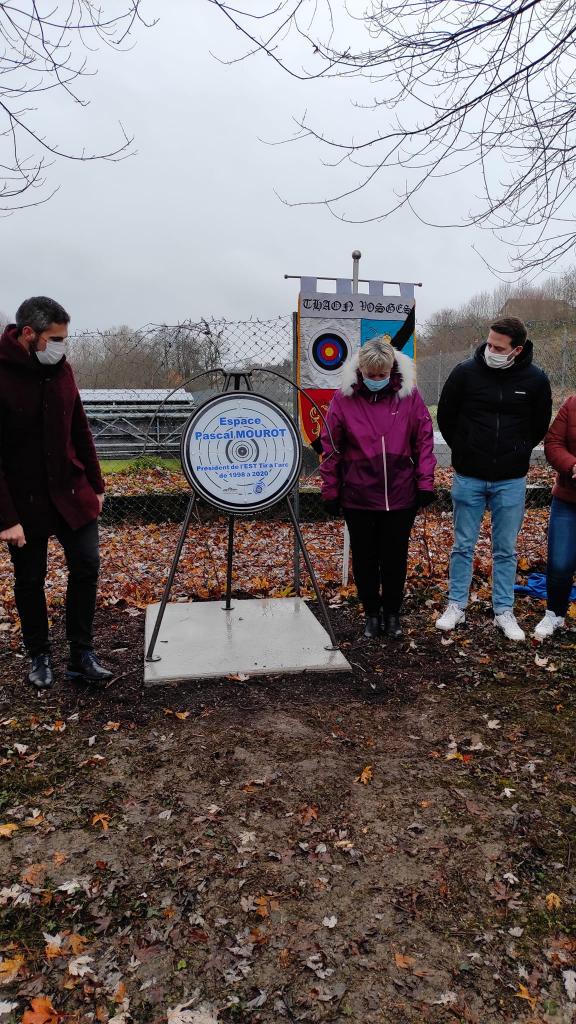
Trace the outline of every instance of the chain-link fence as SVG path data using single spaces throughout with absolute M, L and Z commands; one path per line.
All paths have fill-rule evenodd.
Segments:
M 107 500 L 102 521 L 112 524 L 139 520 L 156 522 L 181 520 L 187 504 L 189 489 L 179 465 L 180 435 L 191 412 L 224 388 L 224 371 L 250 372 L 251 387 L 276 401 L 291 414 L 296 415 L 295 389 L 289 384 L 293 376 L 293 318 L 284 316 L 268 320 L 229 321 L 213 320 L 101 332 L 86 332 L 74 337 L 71 347 L 74 368 L 107 482 Z M 317 471 L 318 457 L 309 449 L 305 450 L 301 489 L 306 489 L 307 478 Z M 204 507 L 204 515 L 213 519 L 213 513 Z M 307 502 L 303 495 L 303 512 Z
M 180 434 L 191 412 L 212 395 L 221 392 L 224 379 L 221 370 L 251 371 L 251 387 L 277 401 L 288 412 L 296 414 L 295 389 L 283 378 L 295 379 L 293 316 L 283 316 L 268 320 L 229 321 L 222 319 L 147 327 L 137 330 L 127 328 L 76 335 L 71 348 L 74 367 L 107 481 L 104 523 L 182 521 L 190 492 L 179 465 Z M 548 372 L 553 390 L 555 407 L 576 388 L 576 349 L 572 340 L 573 324 L 555 325 L 547 337 L 544 324 L 530 325 L 535 344 L 535 360 Z M 442 387 L 452 368 L 475 352 L 476 340 L 464 348 L 430 351 L 430 346 L 419 345 L 417 363 L 418 385 L 434 419 Z M 312 521 L 325 518 L 319 495 L 318 457 L 306 446 L 299 491 L 301 520 Z M 530 476 L 529 505 L 548 505 L 552 477 L 541 448 L 535 451 Z M 439 506 L 449 510 L 450 452 L 437 432 L 438 483 L 441 494 Z M 202 505 L 198 514 L 213 521 L 215 513 Z M 282 507 L 268 513 L 272 517 L 284 516 Z

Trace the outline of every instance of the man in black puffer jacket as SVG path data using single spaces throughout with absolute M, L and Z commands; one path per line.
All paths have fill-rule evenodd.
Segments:
M 550 384 L 544 371 L 533 364 L 533 347 L 522 321 L 512 316 L 498 320 L 491 325 L 487 341 L 479 346 L 473 357 L 457 365 L 446 381 L 440 399 L 437 416 L 439 429 L 451 450 L 454 473 L 452 492 L 454 515 L 454 542 L 450 562 L 449 605 L 435 625 L 446 632 L 464 620 L 473 570 L 473 556 L 485 508 L 491 512 L 493 561 L 493 603 L 495 622 L 509 639 L 522 640 L 526 638 L 513 613 L 516 566 L 516 541 L 524 515 L 526 480 L 532 449 L 544 438 L 550 422 L 552 407 Z

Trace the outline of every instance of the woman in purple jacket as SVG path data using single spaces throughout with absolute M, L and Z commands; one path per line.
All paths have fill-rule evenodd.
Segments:
M 335 393 L 327 413 L 328 432 L 325 427 L 322 437 L 324 457 L 320 467 L 323 504 L 330 514 L 337 514 L 341 508 L 350 533 L 354 577 L 366 618 L 364 635 L 372 640 L 382 632 L 397 639 L 402 633 L 399 615 L 402 603 L 407 569 L 408 544 L 416 512 L 434 501 L 434 469 L 436 465 L 431 417 L 415 384 L 414 362 L 379 337 L 364 345 L 348 365 L 340 390 Z

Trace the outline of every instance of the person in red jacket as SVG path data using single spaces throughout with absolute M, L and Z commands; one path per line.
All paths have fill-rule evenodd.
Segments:
M 67 679 L 97 683 L 109 680 L 113 674 L 101 666 L 93 651 L 93 627 L 99 566 L 98 517 L 104 501 L 104 484 L 92 437 L 66 351 L 69 316 L 63 307 L 52 299 L 41 296 L 24 300 L 16 314 L 16 323 L 6 327 L 0 339 L 0 540 L 8 543 L 14 570 L 14 593 L 21 624 L 24 645 L 32 661 L 28 681 L 38 689 L 48 689 L 53 683 L 48 621 L 44 587 L 47 565 L 48 538 L 54 534 L 64 549 L 68 570 L 66 605 L 66 629 L 70 650 Z
M 417 510 L 434 501 L 434 470 L 436 464 L 431 416 L 415 384 L 415 368 L 412 360 L 379 337 L 365 343 L 346 368 L 341 390 L 335 393 L 327 413 L 327 423 L 322 434 L 324 457 L 320 467 L 324 505 L 329 514 L 337 514 L 341 507 L 350 535 L 354 577 L 366 618 L 364 636 L 373 639 L 382 631 L 395 639 L 402 635 L 400 615 L 406 577 L 409 539 Z
M 545 438 L 545 452 L 547 460 L 557 472 L 550 513 L 548 538 L 547 583 L 547 612 L 535 628 L 534 636 L 541 641 L 547 638 L 563 625 L 568 608 L 576 564 L 576 396 L 571 396 L 562 405 Z

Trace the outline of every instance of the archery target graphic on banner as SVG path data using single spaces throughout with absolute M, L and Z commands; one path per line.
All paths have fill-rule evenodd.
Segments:
M 274 401 L 253 392 L 227 392 L 209 399 L 187 421 L 181 440 L 181 463 L 186 478 L 196 493 L 221 510 L 231 514 L 254 513 L 276 504 L 293 489 L 299 476 L 302 459 L 302 442 L 292 418 Z
M 349 350 L 346 342 L 335 333 L 327 332 L 321 334 L 314 342 L 312 348 L 312 358 L 314 362 L 322 371 L 331 372 L 341 368 L 349 356 Z
M 360 335 L 359 326 L 355 321 L 323 318 L 319 320 L 312 319 L 301 322 L 300 327 L 301 344 L 299 365 L 300 365 L 299 385 L 304 388 L 337 389 L 340 385 L 344 367 L 360 344 Z

